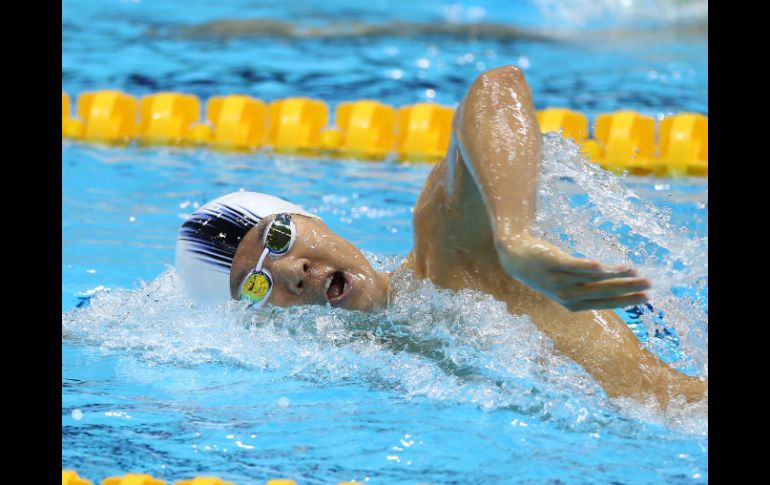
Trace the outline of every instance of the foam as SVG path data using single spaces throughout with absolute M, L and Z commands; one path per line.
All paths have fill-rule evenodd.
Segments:
M 185 296 L 175 270 L 171 268 L 136 289 L 94 288 L 88 304 L 62 314 L 62 336 L 70 344 L 100 347 L 101 351 L 135 355 L 148 365 L 196 366 L 209 365 L 230 366 L 331 385 L 351 382 L 391 391 L 407 399 L 420 396 L 448 404 L 471 404 L 486 410 L 512 409 L 533 417 L 533 424 L 548 422 L 561 429 L 655 438 L 658 425 L 701 436 L 707 436 L 707 403 L 676 403 L 663 413 L 656 403 L 607 398 L 600 386 L 577 364 L 554 352 L 551 341 L 524 315 L 509 315 L 504 304 L 485 294 L 462 289 L 457 295 L 403 271 L 394 276 L 396 292 L 387 310 L 368 313 L 318 306 L 284 308 L 266 307 L 257 313 L 234 301 L 211 306 L 195 306 Z M 653 303 L 666 313 L 665 322 L 681 336 L 679 366 L 693 362 L 707 374 L 707 310 L 700 303 L 707 288 L 707 238 L 691 234 L 671 222 L 670 213 L 648 203 L 620 183 L 618 178 L 580 159 L 575 145 L 557 136 L 546 136 L 536 232 L 558 245 L 603 261 L 618 263 L 633 261 L 654 281 Z M 366 253 L 375 268 L 392 271 L 403 262 L 403 257 Z M 657 324 L 652 314 L 644 314 L 641 323 L 652 335 Z M 693 289 L 688 295 L 679 293 L 681 286 Z M 634 244 L 641 242 L 648 248 L 642 251 Z M 660 341 L 651 336 L 646 343 Z

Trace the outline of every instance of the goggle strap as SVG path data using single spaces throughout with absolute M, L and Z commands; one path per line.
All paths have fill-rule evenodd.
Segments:
M 268 248 L 266 247 L 265 247 L 259 259 L 256 268 L 254 270 L 258 272 L 262 270 L 262 266 L 266 257 L 269 253 L 270 252 Z

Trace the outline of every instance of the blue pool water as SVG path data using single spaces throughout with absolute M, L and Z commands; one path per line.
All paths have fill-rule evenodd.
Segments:
M 429 165 L 290 157 L 265 153 L 237 154 L 191 149 L 95 146 L 62 141 L 62 464 L 95 481 L 125 472 L 147 472 L 171 482 L 196 475 L 215 475 L 243 484 L 283 476 L 308 484 L 353 480 L 382 484 L 451 483 L 705 483 L 708 479 L 707 404 L 677 405 L 665 413 L 650 405 L 610 399 L 581 368 L 558 354 L 525 316 L 510 316 L 494 299 L 471 293 L 455 295 L 404 276 L 403 289 L 389 310 L 370 315 L 316 307 L 273 309 L 255 316 L 236 304 L 200 309 L 185 301 L 172 268 L 176 232 L 185 215 L 214 197 L 242 188 L 283 196 L 322 216 L 332 229 L 361 247 L 378 268 L 395 268 L 412 246 L 411 209 L 430 169 Z M 523 66 L 538 107 L 567 106 L 589 114 L 631 108 L 654 116 L 683 111 L 707 113 L 707 43 L 700 2 L 603 2 L 603 11 L 590 2 L 410 2 L 396 9 L 388 2 L 226 2 L 62 1 L 62 89 L 73 95 L 90 89 L 119 88 L 136 95 L 171 89 L 202 96 L 242 92 L 267 100 L 299 94 L 336 102 L 369 96 L 396 105 L 431 100 L 454 106 L 479 71 L 511 62 Z M 546 143 L 537 231 L 578 253 L 608 261 L 632 261 L 654 280 L 653 310 L 628 321 L 644 344 L 685 373 L 707 375 L 708 182 L 704 179 L 619 179 L 579 160 L 572 145 L 550 134 Z M 266 18 L 312 27 L 350 19 L 360 22 L 492 23 L 520 27 L 528 35 L 494 38 L 428 34 L 322 38 L 210 33 L 209 21 Z M 652 4 L 660 14 L 657 21 L 644 13 Z

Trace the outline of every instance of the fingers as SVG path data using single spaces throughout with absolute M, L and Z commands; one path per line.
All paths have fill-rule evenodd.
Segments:
M 610 309 L 645 303 L 649 298 L 644 291 L 650 288 L 650 281 L 637 275 L 636 270 L 627 265 L 605 265 L 593 260 L 570 256 L 551 244 L 544 241 L 533 239 L 506 244 L 496 243 L 499 257 L 503 266 L 509 274 L 556 301 L 571 311 L 580 311 L 594 309 Z
M 582 283 L 589 283 L 622 278 L 631 278 L 637 276 L 637 270 L 625 265 L 611 266 L 603 265 L 595 261 L 575 258 L 571 258 L 552 268 L 550 273 L 551 279 L 551 283 L 557 288 L 561 288 Z
M 612 273 L 582 274 L 567 273 L 559 271 L 551 273 L 551 279 L 550 281 L 555 288 L 563 288 L 581 284 L 588 284 L 611 280 L 633 278 L 637 277 L 637 272 L 633 269 L 626 272 Z
M 637 293 L 649 289 L 651 285 L 649 279 L 638 277 L 636 278 L 618 278 L 604 281 L 588 283 L 581 283 L 563 287 L 556 291 L 556 294 L 565 301 L 576 301 L 612 298 L 618 297 L 632 293 Z
M 621 307 L 644 303 L 648 301 L 648 296 L 643 291 L 651 287 L 650 281 L 645 278 L 618 278 L 611 280 L 588 283 L 581 283 L 563 287 L 555 291 L 556 296 L 561 304 L 572 311 L 579 311 L 593 309 L 604 309 Z
M 576 258 L 571 257 L 565 261 L 559 267 L 553 269 L 557 272 L 582 275 L 591 275 L 599 277 L 603 279 L 632 276 L 636 276 L 636 271 L 632 268 L 626 265 L 617 265 L 613 266 L 605 265 L 593 260 Z
M 645 303 L 649 300 L 646 293 L 634 293 L 620 297 L 600 299 L 585 300 L 563 304 L 562 305 L 573 312 L 589 310 L 610 309 L 620 308 Z

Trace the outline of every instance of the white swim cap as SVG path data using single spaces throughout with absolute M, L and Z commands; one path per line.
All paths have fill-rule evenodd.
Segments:
M 270 215 L 284 212 L 319 218 L 319 217 L 302 209 L 298 206 L 280 198 L 265 194 L 252 192 L 236 192 L 218 198 L 207 203 L 192 214 L 182 225 L 179 232 L 176 247 L 175 266 L 186 293 L 197 303 L 208 304 L 231 300 L 230 287 L 230 271 L 234 255 L 241 240 L 251 228 L 263 218 Z

